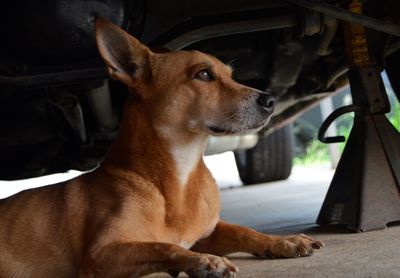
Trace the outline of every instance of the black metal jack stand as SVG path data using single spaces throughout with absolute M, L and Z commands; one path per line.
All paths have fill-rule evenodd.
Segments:
M 331 123 L 339 116 L 348 112 L 355 112 L 354 124 L 317 220 L 318 225 L 325 225 L 331 223 L 337 223 L 346 224 L 348 229 L 359 232 L 381 229 L 385 228 L 388 222 L 400 221 L 400 135 L 388 120 L 384 114 L 390 111 L 390 106 L 380 74 L 375 67 L 352 68 L 349 73 L 349 78 L 354 105 L 343 107 L 333 112 L 322 125 L 318 135 L 321 142 L 330 143 L 344 141 L 342 136 L 325 138 L 324 134 Z

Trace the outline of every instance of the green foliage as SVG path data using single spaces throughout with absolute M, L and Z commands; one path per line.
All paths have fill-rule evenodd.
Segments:
M 313 165 L 320 164 L 329 163 L 329 153 L 327 144 L 322 143 L 315 138 L 306 148 L 306 153 L 303 155 L 294 158 L 294 165 Z M 341 135 L 345 137 L 347 141 L 351 131 L 353 120 L 353 115 L 347 114 L 338 119 L 337 124 L 338 135 Z M 392 113 L 387 115 L 389 120 L 400 133 L 400 104 L 396 101 L 393 106 Z M 339 149 L 342 154 L 345 146 L 345 142 L 339 144 Z
M 400 106 L 399 102 L 396 101 L 394 105 L 393 106 L 393 110 L 392 115 L 389 116 L 389 119 L 390 121 L 396 129 L 400 132 Z
M 329 162 L 329 156 L 328 149 L 327 145 L 324 144 L 317 140 L 313 140 L 306 148 L 306 153 L 303 155 L 294 158 L 294 164 L 297 165 L 301 165 L 305 166 L 318 164 L 327 163 Z

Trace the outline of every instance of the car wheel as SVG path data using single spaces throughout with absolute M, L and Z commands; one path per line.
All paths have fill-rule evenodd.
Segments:
M 287 179 L 290 175 L 292 167 L 293 157 L 293 147 L 294 141 L 293 137 L 292 126 L 288 125 L 276 131 L 269 135 L 260 137 L 258 143 L 254 148 L 247 150 L 239 150 L 234 152 L 237 168 L 241 179 L 244 185 L 274 181 Z

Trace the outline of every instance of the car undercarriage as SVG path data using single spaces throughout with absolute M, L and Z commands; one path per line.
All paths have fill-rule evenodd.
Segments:
M 2 4 L 0 23 L 1 40 L 0 47 L 0 116 L 2 127 L 0 134 L 2 165 L 0 169 L 0 179 L 19 179 L 75 169 L 85 171 L 94 168 L 101 160 L 117 132 L 124 101 L 128 93 L 125 87 L 113 80 L 109 80 L 104 65 L 97 52 L 94 35 L 94 24 L 96 16 L 104 17 L 123 28 L 156 51 L 170 51 L 195 49 L 214 55 L 234 68 L 234 79 L 262 90 L 270 91 L 278 100 L 275 115 L 269 128 L 263 132 L 267 134 L 285 126 L 326 97 L 332 95 L 348 83 L 348 67 L 342 22 L 353 22 L 365 25 L 369 48 L 376 58 L 374 62 L 381 70 L 386 69 L 395 92 L 399 92 L 400 46 L 399 34 L 400 4 L 394 0 L 377 1 L 373 0 L 364 1 L 362 14 L 353 14 L 344 9 L 350 1 L 282 1 L 278 0 L 220 1 L 207 0 L 203 1 L 107 0 L 73 0 L 38 1 L 26 0 L 21 2 L 10 1 Z

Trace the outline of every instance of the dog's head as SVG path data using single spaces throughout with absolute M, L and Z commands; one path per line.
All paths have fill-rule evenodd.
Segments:
M 216 135 L 239 134 L 258 131 L 267 124 L 274 108 L 274 99 L 270 94 L 239 84 L 232 79 L 232 69 L 214 57 L 197 51 L 182 51 L 163 53 L 155 53 L 118 27 L 103 19 L 98 19 L 96 23 L 96 39 L 100 53 L 107 65 L 110 76 L 121 81 L 128 86 L 137 99 L 147 110 L 156 124 L 168 126 L 196 133 L 204 133 Z

